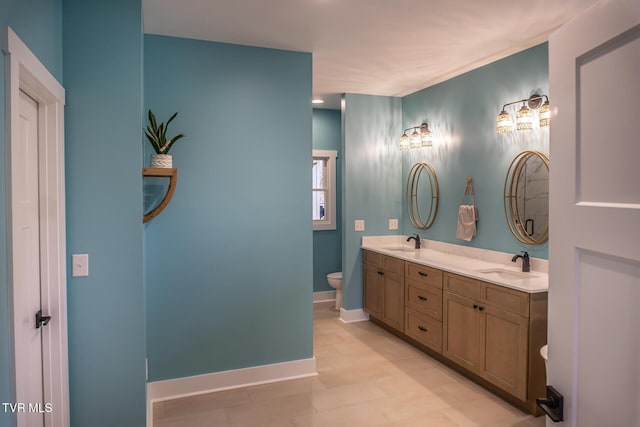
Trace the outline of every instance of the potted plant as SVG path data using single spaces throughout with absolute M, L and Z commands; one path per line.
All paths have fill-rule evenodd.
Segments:
M 151 167 L 155 167 L 172 168 L 172 156 L 168 154 L 169 151 L 175 142 L 184 137 L 184 134 L 179 134 L 171 138 L 167 138 L 166 135 L 169 124 L 174 120 L 178 113 L 174 113 L 168 120 L 167 122 L 158 124 L 155 116 L 151 110 L 149 110 L 149 121 L 150 123 L 145 130 L 145 135 L 153 147 L 156 153 L 151 155 Z

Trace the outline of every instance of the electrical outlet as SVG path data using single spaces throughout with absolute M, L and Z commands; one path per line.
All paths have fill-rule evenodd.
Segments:
M 389 230 L 397 230 L 398 228 L 398 219 L 389 219 Z
M 363 220 L 355 220 L 355 231 L 365 231 L 365 221 Z
M 72 277 L 85 277 L 89 275 L 88 260 L 88 254 L 72 254 Z

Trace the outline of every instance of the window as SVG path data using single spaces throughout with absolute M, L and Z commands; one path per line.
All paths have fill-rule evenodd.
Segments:
M 313 150 L 312 175 L 312 208 L 313 230 L 336 230 L 336 165 L 337 151 L 327 150 Z

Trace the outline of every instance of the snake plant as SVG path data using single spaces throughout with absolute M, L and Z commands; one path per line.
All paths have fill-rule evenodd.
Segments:
M 171 138 L 167 138 L 166 135 L 168 127 L 172 120 L 177 116 L 177 112 L 172 115 L 166 123 L 162 123 L 158 126 L 156 118 L 152 111 L 150 109 L 148 115 L 150 124 L 145 130 L 145 134 L 157 154 L 167 154 L 175 142 L 184 137 L 184 134 L 179 134 Z

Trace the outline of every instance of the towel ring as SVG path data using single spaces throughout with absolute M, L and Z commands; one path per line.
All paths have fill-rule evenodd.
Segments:
M 475 195 L 472 178 L 471 176 L 467 176 L 466 179 L 466 184 L 463 193 L 461 204 L 464 204 L 466 197 L 469 196 L 470 200 L 470 204 L 475 206 L 476 204 L 475 199 Z

